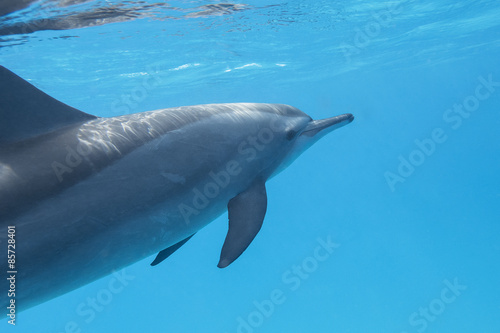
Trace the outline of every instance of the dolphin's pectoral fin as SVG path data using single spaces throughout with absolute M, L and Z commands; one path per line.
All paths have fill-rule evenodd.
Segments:
M 195 235 L 193 234 L 185 239 L 161 251 L 158 254 L 154 260 L 150 265 L 155 266 L 162 262 L 162 261 L 166 259 L 183 245 L 192 237 Z
M 256 182 L 248 189 L 240 193 L 229 201 L 228 206 L 229 228 L 222 249 L 218 267 L 222 268 L 226 267 L 239 257 L 249 245 L 258 233 L 262 225 L 267 207 L 267 196 L 264 182 Z

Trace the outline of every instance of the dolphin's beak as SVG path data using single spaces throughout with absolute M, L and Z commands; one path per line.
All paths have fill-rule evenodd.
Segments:
M 301 135 L 311 136 L 311 137 L 326 129 L 328 130 L 321 134 L 326 134 L 326 133 L 341 127 L 348 124 L 353 121 L 354 117 L 353 115 L 348 113 L 349 114 L 344 114 L 326 119 L 316 120 L 311 121 L 302 132 Z

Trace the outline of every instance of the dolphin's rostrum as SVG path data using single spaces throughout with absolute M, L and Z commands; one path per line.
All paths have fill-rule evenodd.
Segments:
M 314 120 L 296 108 L 287 105 L 244 103 L 199 105 L 158 110 L 109 118 L 102 118 L 81 112 L 50 97 L 5 68 L 0 67 L 0 228 L 5 231 L 8 226 L 15 226 L 18 245 L 16 255 L 18 267 L 16 301 L 19 309 L 25 309 L 75 289 L 153 254 L 159 253 L 151 265 L 156 265 L 172 254 L 197 232 L 227 209 L 229 218 L 229 228 L 222 249 L 218 267 L 226 267 L 242 254 L 260 230 L 267 209 L 266 181 L 291 163 L 297 156 L 325 134 L 352 121 L 354 116 L 347 114 L 322 120 Z M 7 258 L 1 258 L 0 269 L 7 272 Z M 7 243 L 7 232 L 0 232 L 1 244 Z M 9 302 L 5 293 L 0 302 L 3 307 Z

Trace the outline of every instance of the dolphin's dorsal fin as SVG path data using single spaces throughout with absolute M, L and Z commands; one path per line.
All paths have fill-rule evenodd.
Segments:
M 34 137 L 73 124 L 96 118 L 97 117 L 82 112 L 63 103 L 49 96 L 7 69 L 0 65 L 0 144 L 15 142 Z
M 229 201 L 228 206 L 229 228 L 222 249 L 218 267 L 222 268 L 226 267 L 239 257 L 251 243 L 261 228 L 267 208 L 267 197 L 265 185 L 263 181 L 256 182 L 246 190 L 240 193 Z

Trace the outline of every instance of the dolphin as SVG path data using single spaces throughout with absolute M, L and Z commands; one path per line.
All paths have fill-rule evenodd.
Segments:
M 157 253 L 152 265 L 157 265 L 182 246 L 198 231 L 227 210 L 228 214 L 228 231 L 222 246 L 218 267 L 227 267 L 244 252 L 261 228 L 267 208 L 266 181 L 281 171 L 323 135 L 353 121 L 353 115 L 347 114 L 316 121 L 295 107 L 279 104 L 238 103 L 185 106 L 105 118 L 85 113 L 52 98 L 4 67 L 0 67 L 0 242 L 2 249 L 0 268 L 2 273 L 15 270 L 15 301 L 18 312 L 66 293 Z M 15 264 L 7 268 L 6 248 L 13 232 L 15 237 Z M 2 291 L 0 306 L 5 309 L 11 299 Z M 2 279 L 1 291 L 9 290 L 8 280 Z

